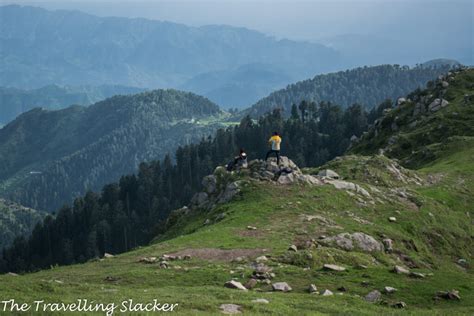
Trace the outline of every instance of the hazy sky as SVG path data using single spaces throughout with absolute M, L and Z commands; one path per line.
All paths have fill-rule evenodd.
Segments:
M 350 0 L 340 1 L 336 0 L 328 1 L 304 1 L 294 0 L 290 1 L 268 0 L 251 1 L 245 0 L 225 0 L 211 1 L 189 0 L 122 1 L 118 0 L 87 0 L 83 1 L 71 0 L 52 1 L 32 0 L 20 0 L 14 1 L 0 0 L 2 4 L 14 3 L 34 5 L 50 9 L 76 9 L 102 16 L 144 17 L 150 19 L 167 20 L 191 25 L 226 24 L 254 29 L 280 37 L 310 40 L 342 34 L 353 33 L 366 35 L 413 36 L 413 32 L 424 36 L 435 33 L 442 36 L 453 36 L 460 34 L 473 33 L 473 0 L 468 0 L 378 0 L 362 1 Z

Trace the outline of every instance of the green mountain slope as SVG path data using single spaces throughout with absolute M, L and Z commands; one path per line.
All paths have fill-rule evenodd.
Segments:
M 58 111 L 35 109 L 24 114 L 0 130 L 0 195 L 34 208 L 52 211 L 71 201 L 74 196 L 81 195 L 88 190 L 97 190 L 103 185 L 117 179 L 123 174 L 129 173 L 137 168 L 139 162 L 163 157 L 179 146 L 199 139 L 213 132 L 220 125 L 215 123 L 223 114 L 216 105 L 204 98 L 190 93 L 179 92 L 174 90 L 158 90 L 130 96 L 116 96 L 87 107 L 74 106 Z
M 345 107 L 358 103 L 369 109 L 379 104 L 387 98 L 394 100 L 407 94 L 417 88 L 423 88 L 429 80 L 433 80 L 439 75 L 447 72 L 453 65 L 447 64 L 434 67 L 420 66 L 410 68 L 406 66 L 390 65 L 385 65 L 359 68 L 316 76 L 312 79 L 301 81 L 274 92 L 259 101 L 250 108 L 244 111 L 243 114 L 258 117 L 274 108 L 281 107 L 289 116 L 292 104 L 299 104 L 302 100 L 319 102 L 323 101 L 335 103 Z
M 109 256 L 80 265 L 61 267 L 20 276 L 10 275 L 0 276 L 2 296 L 13 298 L 20 302 L 30 302 L 39 295 L 47 302 L 75 302 L 78 297 L 108 303 L 131 299 L 138 303 L 146 303 L 156 298 L 162 303 L 178 303 L 177 311 L 182 315 L 219 315 L 221 304 L 237 304 L 244 314 L 305 315 L 332 314 L 374 315 L 387 314 L 440 315 L 470 315 L 474 309 L 474 277 L 472 269 L 474 243 L 472 222 L 474 199 L 474 138 L 461 122 L 456 136 L 450 133 L 450 141 L 437 148 L 436 155 L 428 161 L 423 158 L 417 164 L 417 170 L 406 169 L 398 162 L 383 155 L 348 155 L 340 157 L 317 169 L 306 169 L 303 175 L 291 162 L 285 164 L 294 171 L 289 175 L 279 175 L 273 163 L 251 162 L 248 170 L 230 174 L 219 168 L 204 183 L 202 193 L 198 194 L 189 207 L 175 211 L 168 221 L 168 230 L 155 238 L 154 244 L 114 257 Z M 472 69 L 453 74 L 447 92 L 460 102 L 473 93 Z M 434 115 L 455 111 L 472 125 L 472 103 L 461 105 L 453 101 Z M 226 288 L 224 284 L 233 279 L 246 285 L 253 276 L 258 279 L 248 291 Z M 289 292 L 272 291 L 271 283 L 286 282 L 293 289 Z M 341 179 L 315 175 L 329 168 L 338 173 Z M 338 272 L 322 267 L 326 264 L 334 264 L 346 269 Z M 309 294 L 309 284 L 315 284 L 320 294 Z M 361 142 L 376 152 L 376 146 L 363 138 Z M 395 287 L 394 293 L 385 293 L 384 287 Z M 418 126 L 435 128 L 438 122 L 431 120 L 432 124 Z M 258 303 L 255 299 L 266 299 L 269 303 Z M 371 297 L 377 298 L 372 304 L 366 300 Z M 335 295 L 323 295 L 328 289 Z M 392 111 L 403 111 L 403 105 Z M 397 265 L 399 273 L 392 272 Z
M 73 104 L 80 105 L 89 105 L 114 95 L 122 95 L 138 93 L 143 91 L 143 89 L 121 86 L 108 85 L 96 86 L 70 86 L 62 87 L 55 85 L 51 85 L 40 88 L 29 90 L 25 90 L 14 88 L 0 87 L 0 126 L 9 122 L 19 115 L 36 107 L 42 107 L 46 109 L 59 109 L 64 108 Z
M 15 238 L 21 236 L 28 236 L 38 222 L 42 220 L 46 215 L 46 213 L 29 208 L 24 207 L 13 202 L 2 199 L 0 199 L 0 250 L 12 244 Z

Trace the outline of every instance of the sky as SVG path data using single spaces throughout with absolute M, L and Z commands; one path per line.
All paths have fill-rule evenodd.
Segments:
M 450 46 L 454 56 L 456 51 L 462 51 L 460 59 L 473 54 L 474 0 L 333 0 L 293 1 L 271 0 L 223 0 L 211 1 L 189 0 L 144 0 L 132 1 L 110 0 L 87 0 L 83 1 L 71 0 L 52 1 L 34 0 L 0 0 L 0 4 L 12 4 L 33 5 L 49 9 L 75 9 L 101 16 L 141 17 L 150 19 L 163 20 L 195 26 L 214 24 L 222 24 L 250 28 L 280 38 L 331 43 L 331 39 L 337 36 L 352 34 L 400 43 L 414 50 L 426 50 L 426 56 L 434 55 L 433 50 L 439 49 L 442 56 L 444 47 Z

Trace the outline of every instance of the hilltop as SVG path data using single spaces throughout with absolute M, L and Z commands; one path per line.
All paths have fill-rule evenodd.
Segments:
M 436 314 L 472 314 L 474 295 L 472 267 L 474 243 L 472 219 L 474 199 L 474 139 L 470 127 L 474 121 L 472 100 L 474 72 L 469 69 L 448 74 L 424 91 L 417 91 L 398 102 L 399 106 L 387 112 L 380 122 L 408 113 L 412 116 L 419 96 L 434 94 L 422 103 L 426 112 L 415 120 L 427 120 L 416 124 L 400 119 L 394 129 L 391 124 L 375 123 L 371 130 L 356 143 L 348 154 L 337 158 L 318 168 L 299 169 L 290 159 L 284 159 L 285 172 L 281 172 L 274 162 L 250 161 L 249 168 L 240 172 L 228 173 L 221 166 L 203 180 L 202 191 L 196 194 L 189 206 L 173 211 L 167 222 L 167 230 L 156 236 L 153 244 L 116 256 L 110 255 L 79 265 L 60 267 L 19 276 L 14 274 L 0 276 L 2 295 L 25 302 L 40 294 L 47 301 L 73 302 L 79 297 L 117 303 L 128 298 L 143 303 L 158 297 L 161 302 L 180 304 L 177 309 L 180 315 L 220 314 L 222 309 L 240 311 L 245 314 L 401 314 L 431 315 Z M 417 140 L 420 148 L 436 149 L 429 159 L 413 153 L 397 139 L 386 148 L 389 139 L 395 134 Z M 442 119 L 449 120 L 451 126 L 444 125 L 447 137 L 426 138 L 422 131 L 435 131 Z M 406 166 L 416 166 L 415 171 Z
M 67 86 L 63 87 L 55 85 L 49 85 L 41 88 L 28 90 L 5 87 L 0 87 L 0 125 L 5 124 L 9 122 L 22 113 L 30 110 L 36 107 L 41 107 L 52 110 L 64 108 L 71 105 L 89 105 L 115 95 L 122 95 L 138 93 L 143 91 L 143 89 L 113 85 L 89 86 Z
M 105 184 L 116 180 L 122 175 L 136 170 L 139 162 L 162 158 L 167 154 L 173 152 L 178 146 L 199 140 L 204 136 L 211 134 L 220 126 L 219 120 L 226 115 L 219 107 L 205 98 L 193 94 L 171 90 L 157 90 L 129 96 L 115 96 L 87 107 L 75 106 L 60 110 L 54 111 L 37 108 L 23 114 L 0 130 L 0 195 L 30 207 L 43 210 L 54 211 L 77 196 L 84 194 L 86 190 L 97 190 Z

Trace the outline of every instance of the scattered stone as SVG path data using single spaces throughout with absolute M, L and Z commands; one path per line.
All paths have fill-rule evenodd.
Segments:
M 407 269 L 403 267 L 397 265 L 393 268 L 393 272 L 397 273 L 398 274 L 408 274 L 406 275 L 410 274 L 410 271 Z
M 298 252 L 296 251 L 298 250 L 296 245 L 292 245 L 287 249 L 290 251 Z
M 374 290 L 366 295 L 364 299 L 365 299 L 365 301 L 372 303 L 374 303 L 380 300 L 381 296 L 381 294 L 378 290 Z
M 265 299 L 261 298 L 257 299 L 251 301 L 254 303 L 256 303 L 269 304 L 269 301 Z
M 182 258 L 185 260 L 190 260 L 193 258 L 189 255 L 186 255 Z
M 295 182 L 295 177 L 293 173 L 284 173 L 280 175 L 277 181 L 278 183 L 283 185 L 287 185 L 291 184 Z
M 273 283 L 272 286 L 273 291 L 280 291 L 285 292 L 292 291 L 292 288 L 285 282 L 276 282 L 278 283 Z
M 393 240 L 391 239 L 385 238 L 387 239 L 383 239 L 383 243 L 385 248 L 385 250 L 387 253 L 391 253 L 393 250 Z
M 236 289 L 240 290 L 247 291 L 247 288 L 243 286 L 240 282 L 233 280 L 227 282 L 223 285 L 227 288 Z
M 324 177 L 332 179 L 339 179 L 340 177 L 335 171 L 328 169 L 323 170 L 319 171 L 318 176 L 320 177 Z
M 401 308 L 406 308 L 406 306 L 407 306 L 405 302 L 401 301 L 399 302 L 397 302 L 391 305 L 391 307 L 396 308 L 403 309 Z
M 333 264 L 324 264 L 323 267 L 323 269 L 333 271 L 339 272 L 344 271 L 347 269 L 345 268 L 344 267 Z
M 398 291 L 397 289 L 389 286 L 385 286 L 383 290 L 383 293 L 386 294 L 392 294 L 396 292 L 397 291 Z
M 11 272 L 8 272 L 7 275 L 15 277 L 18 277 L 19 275 L 15 273 Z
M 257 227 L 253 226 L 247 226 L 247 229 L 250 230 L 257 230 Z
M 449 300 L 461 300 L 461 298 L 459 294 L 459 291 L 452 289 L 454 290 L 448 291 L 438 291 L 436 294 L 435 298 L 441 298 Z
M 391 222 L 396 222 L 397 221 L 396 217 L 390 217 L 387 219 Z
M 240 314 L 242 309 L 241 306 L 234 304 L 223 304 L 219 306 L 223 314 Z
M 311 284 L 310 284 L 308 288 L 308 292 L 311 293 L 316 293 L 318 290 L 316 286 L 317 285 Z
M 257 284 L 258 283 L 256 279 L 252 278 L 250 279 L 246 282 L 244 286 L 245 288 L 250 290 L 250 289 L 254 288 Z
M 466 259 L 461 258 L 461 260 L 460 258 L 457 262 L 457 264 L 463 267 L 467 267 L 468 265 L 468 263 Z
M 406 103 L 407 100 L 404 98 L 398 98 L 397 102 L 397 106 L 399 106 L 405 103 Z
M 333 294 L 333 292 L 327 289 L 325 289 L 322 294 L 322 296 L 332 296 Z
M 263 262 L 267 262 L 268 260 L 269 259 L 265 256 L 261 256 L 259 257 L 258 257 L 255 259 L 257 263 Z
M 104 253 L 104 256 L 102 257 L 107 258 L 114 258 L 114 255 L 108 253 Z
M 157 261 L 157 257 L 142 257 L 144 258 L 140 258 L 138 262 L 140 263 L 151 264 L 156 263 Z
M 423 279 L 427 276 L 426 275 L 422 273 L 416 272 L 410 272 L 409 276 L 414 278 Z
M 160 268 L 164 269 L 168 269 L 169 267 L 169 266 L 168 262 L 164 261 L 162 261 L 160 263 L 159 262 Z

